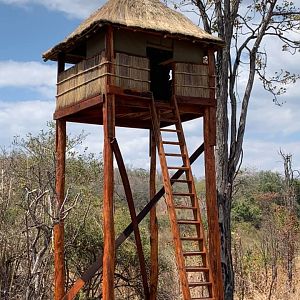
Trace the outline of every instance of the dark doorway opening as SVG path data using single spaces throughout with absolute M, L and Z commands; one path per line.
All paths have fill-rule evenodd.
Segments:
M 171 68 L 170 64 L 166 63 L 169 59 L 170 61 L 173 57 L 173 52 L 156 48 L 147 47 L 147 56 L 150 61 L 150 79 L 151 83 L 150 87 L 153 94 L 155 100 L 163 100 L 167 101 L 171 99 L 172 93 L 172 87 Z

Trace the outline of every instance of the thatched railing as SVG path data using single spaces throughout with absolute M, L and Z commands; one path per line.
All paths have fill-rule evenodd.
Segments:
M 89 98 L 105 93 L 107 77 L 111 77 L 111 83 L 124 89 L 136 90 L 142 92 L 146 92 L 150 91 L 150 80 L 149 59 L 142 57 L 131 56 L 117 52 L 115 60 L 111 63 L 106 60 L 104 51 L 102 53 L 89 59 L 82 61 L 69 69 L 59 74 L 57 88 L 57 108 L 67 107 Z M 108 73 L 108 65 L 112 64 L 116 74 Z
M 178 96 L 196 97 L 205 98 L 210 98 L 210 90 L 215 87 L 209 87 L 209 71 L 208 64 L 202 64 L 180 63 L 175 63 L 175 94 Z

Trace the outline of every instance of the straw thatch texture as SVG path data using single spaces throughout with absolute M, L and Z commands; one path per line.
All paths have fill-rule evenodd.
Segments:
M 208 71 L 208 64 L 199 64 L 179 63 L 175 63 L 175 94 L 178 96 L 199 97 L 202 98 L 209 98 L 210 96 L 209 78 Z
M 89 59 L 82 61 L 69 69 L 59 74 L 57 89 L 57 109 L 73 105 L 83 100 L 105 93 L 107 78 L 110 75 L 112 84 L 116 85 L 124 89 L 136 90 L 140 92 L 148 92 L 150 89 L 149 72 L 149 61 L 147 58 L 131 56 L 124 54 L 117 53 L 115 61 L 111 63 L 106 60 L 104 51 L 102 53 Z M 115 71 L 115 75 L 108 73 L 108 65 L 113 64 Z
M 146 58 L 127 55 L 126 54 L 116 53 L 116 61 L 115 63 L 116 67 L 116 71 L 115 84 L 120 87 L 124 89 L 129 89 L 136 90 L 142 92 L 146 92 L 150 91 L 150 79 L 149 60 Z
M 118 25 L 134 28 L 138 28 L 176 35 L 184 36 L 189 39 L 205 41 L 221 46 L 223 42 L 222 40 L 209 34 L 197 26 L 190 20 L 182 14 L 171 9 L 158 0 L 110 0 L 86 20 L 72 33 L 61 43 L 49 50 L 43 55 L 44 59 L 57 59 L 57 53 L 66 49 L 73 43 L 93 30 L 99 25 L 108 23 Z
M 93 57 L 87 60 L 82 61 L 69 69 L 59 74 L 58 78 L 57 91 L 57 108 L 67 107 L 76 103 L 84 99 L 98 95 L 105 91 L 106 81 L 105 75 L 107 72 L 107 67 L 108 63 L 105 58 L 104 51 L 101 54 Z

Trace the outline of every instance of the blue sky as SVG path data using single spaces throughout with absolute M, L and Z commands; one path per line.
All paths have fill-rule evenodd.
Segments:
M 104 2 L 100 0 L 7 0 L 0 0 L 0 35 L 1 39 L 0 56 L 0 146 L 8 147 L 15 135 L 24 136 L 29 132 L 35 133 L 44 128 L 47 121 L 51 120 L 55 106 L 55 88 L 56 68 L 55 64 L 50 62 L 44 63 L 41 57 L 42 53 L 63 39 L 91 12 Z M 275 106 L 272 102 L 272 97 L 263 90 L 257 80 L 250 106 L 248 124 L 244 147 L 244 167 L 250 167 L 256 169 L 282 170 L 279 153 L 279 149 L 293 154 L 294 168 L 300 169 L 300 93 L 299 84 L 291 85 L 283 99 L 286 103 L 281 107 Z M 140 130 L 119 129 L 117 132 L 126 162 L 129 166 L 148 168 L 148 132 Z M 294 56 L 288 55 L 282 55 L 276 41 L 271 40 L 264 47 L 275 49 L 269 59 L 269 64 L 272 69 L 277 70 L 284 67 L 300 73 L 300 53 Z M 94 126 L 70 125 L 67 130 L 71 133 L 77 133 L 82 129 L 90 133 L 84 145 L 89 147 L 90 151 L 99 153 L 102 149 L 101 127 Z M 202 141 L 201 122 L 197 121 L 185 124 L 190 152 Z M 203 174 L 200 163 L 194 171 L 199 176 Z M 241 75 L 241 85 L 243 80 Z

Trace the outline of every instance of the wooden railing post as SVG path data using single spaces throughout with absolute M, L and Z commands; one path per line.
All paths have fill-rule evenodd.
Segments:
M 55 278 L 55 283 L 54 296 L 55 300 L 60 300 L 64 298 L 65 292 L 65 278 L 64 255 L 64 222 L 62 218 L 63 205 L 64 201 L 65 177 L 65 162 L 66 140 L 66 122 L 62 120 L 57 120 L 56 123 L 56 195 L 58 216 L 58 223 L 54 225 L 54 256 Z

